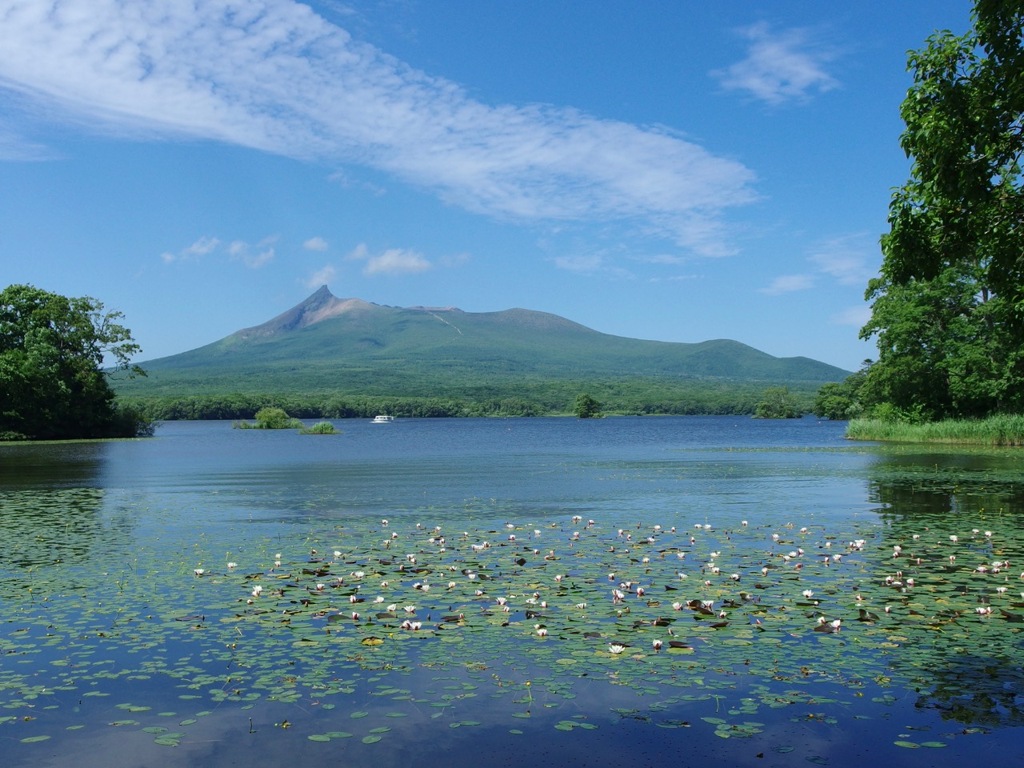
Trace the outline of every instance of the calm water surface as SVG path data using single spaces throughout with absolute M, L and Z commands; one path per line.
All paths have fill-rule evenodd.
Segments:
M 328 761 L 343 765 L 518 765 L 526 761 L 573 765 L 804 765 L 854 766 L 870 759 L 897 765 L 952 765 L 969 757 L 1021 764 L 1024 711 L 1024 478 L 1018 452 L 970 452 L 848 443 L 841 423 L 686 417 L 678 418 L 407 420 L 385 425 L 343 420 L 335 437 L 235 429 L 223 422 L 166 423 L 152 440 L 0 447 L 0 732 L 4 765 L 186 766 L 276 765 Z

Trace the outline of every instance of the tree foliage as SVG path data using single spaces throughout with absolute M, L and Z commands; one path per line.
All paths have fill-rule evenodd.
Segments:
M 158 421 L 190 419 L 252 420 L 258 410 L 268 406 L 283 407 L 290 415 L 303 419 L 332 419 L 371 418 L 380 413 L 389 413 L 401 418 L 458 417 L 522 417 L 566 414 L 572 410 L 581 382 L 552 382 L 544 386 L 520 386 L 517 391 L 495 387 L 479 391 L 447 393 L 443 396 L 393 396 L 335 391 L 283 392 L 270 390 L 261 393 L 219 392 L 196 379 L 192 394 L 140 398 L 119 391 L 118 399 L 140 410 L 150 419 Z M 618 381 L 586 382 L 589 393 L 602 404 L 602 413 L 622 415 L 751 415 L 763 394 L 763 385 L 706 379 L 672 383 L 638 378 Z M 788 386 L 800 412 L 811 412 L 817 387 L 806 382 Z
M 797 418 L 801 415 L 794 397 L 786 387 L 772 387 L 765 390 L 755 409 L 754 418 L 779 419 Z
M 862 388 L 866 379 L 871 363 L 869 359 L 859 371 L 850 375 L 844 382 L 829 383 L 822 386 L 819 390 L 813 406 L 812 411 L 817 417 L 833 420 L 847 420 L 856 418 L 862 415 L 864 408 Z
M 585 393 L 580 393 L 575 400 L 574 411 L 575 415 L 581 419 L 600 417 L 602 406 L 592 395 Z
M 255 414 L 255 424 L 242 422 L 235 425 L 239 428 L 272 429 L 301 429 L 305 427 L 299 419 L 291 417 L 283 408 L 270 406 L 262 408 Z
M 130 409 L 118 409 L 103 366 L 108 359 L 113 361 L 113 369 L 142 373 L 129 362 L 140 349 L 122 323 L 120 312 L 103 312 L 103 304 L 92 298 L 69 298 L 27 285 L 12 285 L 0 292 L 0 437 L 7 439 L 48 439 L 89 438 L 132 435 L 147 431 L 151 427 Z
M 862 392 L 866 402 L 929 419 L 979 416 L 1024 408 L 1024 258 L 1022 252 L 1024 217 L 1021 158 L 1024 147 L 1024 56 L 1022 52 L 1024 0 L 976 0 L 972 30 L 962 36 L 942 31 L 929 38 L 924 48 L 910 53 L 908 67 L 915 79 L 900 109 L 906 127 L 900 144 L 912 162 L 910 179 L 893 193 L 889 210 L 889 232 L 882 237 L 883 262 L 880 275 L 869 282 L 865 297 L 872 302 L 872 316 L 861 332 L 861 338 L 877 338 L 878 360 L 869 368 Z

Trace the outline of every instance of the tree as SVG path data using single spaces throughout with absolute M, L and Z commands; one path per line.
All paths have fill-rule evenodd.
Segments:
M 113 370 L 126 370 L 133 374 L 141 374 L 142 370 L 130 364 L 130 358 L 141 350 L 121 323 L 122 314 L 118 312 L 103 313 L 103 304 L 92 298 L 69 298 L 27 285 L 11 285 L 0 293 L 0 439 L 49 439 L 90 438 L 133 435 L 149 431 L 152 427 L 130 410 L 118 409 L 103 366 L 106 359 L 114 361 Z
M 850 375 L 842 382 L 833 382 L 824 384 L 819 390 L 816 396 L 812 411 L 817 417 L 835 420 L 848 420 L 860 416 L 863 410 L 863 395 L 861 390 L 866 380 L 868 371 L 872 363 L 867 359 L 860 370 Z
M 582 393 L 577 396 L 575 403 L 574 412 L 578 418 L 582 419 L 599 417 L 601 413 L 602 404 L 590 395 L 585 393 Z
M 928 419 L 984 416 L 1001 411 L 1019 411 L 1024 405 L 1024 261 L 1021 257 L 1024 216 L 1021 159 L 1024 148 L 1024 55 L 1022 51 L 1024 0 L 977 0 L 972 15 L 974 29 L 959 37 L 947 31 L 933 35 L 922 50 L 911 52 L 907 65 L 915 77 L 900 110 L 906 127 L 900 144 L 912 162 L 910 179 L 893 193 L 889 209 L 889 232 L 881 238 L 883 261 L 880 276 L 869 282 L 865 297 L 872 302 L 872 316 L 861 332 L 862 339 L 876 338 L 879 358 L 869 369 L 863 392 L 867 401 Z
M 754 418 L 779 419 L 797 418 L 801 415 L 796 405 L 795 400 L 787 387 L 773 387 L 765 390 L 755 409 Z

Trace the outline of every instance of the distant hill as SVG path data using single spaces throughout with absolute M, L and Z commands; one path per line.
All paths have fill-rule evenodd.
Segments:
M 625 382 L 641 379 L 668 383 L 689 380 L 790 385 L 804 390 L 847 377 L 850 372 L 805 357 L 777 358 L 735 341 L 722 339 L 695 343 L 675 343 L 632 339 L 605 334 L 553 314 L 523 309 L 473 313 L 450 307 L 395 307 L 378 305 L 355 298 L 338 299 L 324 286 L 298 305 L 264 323 L 187 352 L 142 363 L 149 377 L 117 383 L 118 392 L 134 396 L 177 396 L 215 392 L 331 392 L 382 396 L 435 397 L 507 395 L 509 388 L 544 386 L 551 383 Z

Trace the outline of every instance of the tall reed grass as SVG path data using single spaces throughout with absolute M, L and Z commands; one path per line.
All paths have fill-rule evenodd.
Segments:
M 880 441 L 1002 446 L 1024 446 L 1024 415 L 997 415 L 985 419 L 973 420 L 953 420 L 916 424 L 874 419 L 855 419 L 850 421 L 846 433 L 847 438 L 855 440 L 876 440 Z

